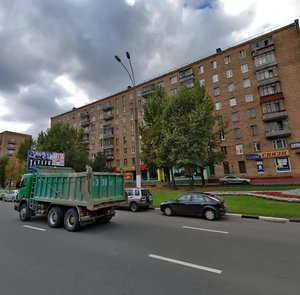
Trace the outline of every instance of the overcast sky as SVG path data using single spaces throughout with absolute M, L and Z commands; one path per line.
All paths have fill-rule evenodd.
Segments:
M 125 89 L 130 83 L 129 79 L 121 65 L 115 61 L 114 55 L 119 55 L 126 64 L 125 51 L 130 52 L 137 83 L 144 81 L 193 61 L 214 53 L 217 47 L 225 48 L 257 34 L 288 24 L 299 18 L 300 6 L 299 0 L 179 0 L 21 0 L 0 0 L 0 132 L 7 130 L 29 134 L 36 137 L 39 132 L 44 131 L 49 127 L 51 117 Z

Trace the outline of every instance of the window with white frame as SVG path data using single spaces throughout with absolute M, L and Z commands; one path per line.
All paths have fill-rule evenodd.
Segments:
M 231 63 L 231 57 L 229 56 L 225 56 L 224 59 L 224 63 L 227 64 Z
M 266 85 L 259 87 L 259 90 L 260 96 L 265 96 L 274 94 L 282 92 L 281 91 L 281 89 L 280 82 L 275 82 L 277 83 L 274 83 Z
M 268 52 L 264 54 L 259 55 L 255 57 L 254 58 L 255 63 L 256 67 L 258 67 L 262 65 L 263 65 L 276 61 L 275 53 L 272 51 L 273 52 Z
M 273 147 L 275 149 L 282 149 L 287 147 L 287 143 L 286 139 L 277 139 L 272 141 Z
M 211 63 L 212 69 L 216 69 L 217 67 L 217 61 L 212 61 Z
M 233 92 L 235 89 L 234 83 L 231 83 L 227 84 L 228 93 L 229 92 Z
M 284 101 L 283 99 L 278 99 L 280 100 L 276 100 L 268 102 L 262 103 L 262 108 L 263 114 L 271 113 L 276 112 L 277 112 L 285 110 Z
M 243 154 L 243 145 L 239 144 L 241 145 L 236 145 L 235 147 L 237 156 L 238 155 Z
M 177 76 L 174 76 L 170 78 L 171 85 L 172 84 L 178 83 L 177 82 Z
M 219 136 L 220 134 L 220 140 L 224 141 L 225 139 L 225 133 L 224 132 L 220 132 Z
M 239 56 L 241 59 L 246 58 L 246 50 L 243 50 L 239 51 Z
M 233 70 L 232 69 L 228 69 L 227 71 L 226 69 L 226 78 L 230 78 L 233 77 Z
M 215 96 L 219 96 L 220 94 L 220 89 L 221 88 L 217 87 L 213 89 L 214 95 Z
M 278 76 L 277 66 L 274 66 L 267 68 L 260 71 L 256 73 L 257 79 L 259 81 L 260 81 L 271 78 Z
M 204 73 L 204 66 L 202 65 L 200 66 L 199 67 L 199 73 L 202 74 Z
M 241 138 L 241 135 L 240 128 L 234 128 L 233 130 L 234 138 L 237 139 Z
M 170 94 L 172 95 L 176 95 L 177 93 L 177 88 L 173 88 L 175 89 L 171 89 Z
M 205 86 L 205 79 L 201 79 L 200 81 L 199 79 L 200 86 Z
M 241 72 L 244 73 L 248 72 L 249 70 L 248 68 L 248 64 L 245 64 L 241 65 Z
M 253 145 L 253 150 L 256 151 L 261 151 L 261 147 L 260 142 L 254 142 Z
M 251 93 L 247 93 L 249 94 L 245 94 L 245 101 L 248 102 L 252 102 L 253 100 L 253 94 Z
M 215 104 L 215 108 L 216 110 L 220 110 L 221 108 L 221 102 L 216 102 Z
M 218 74 L 214 74 L 212 77 L 213 84 L 214 83 L 215 83 L 219 81 L 218 76 Z
M 243 82 L 243 87 L 246 88 L 250 87 L 251 86 L 250 79 L 248 78 L 246 79 L 244 79 Z
M 237 101 L 236 98 L 231 98 L 229 101 L 229 105 L 232 107 L 237 105 Z
M 250 128 L 250 133 L 253 137 L 254 136 L 258 135 L 258 132 L 257 125 L 252 125 L 248 127 Z

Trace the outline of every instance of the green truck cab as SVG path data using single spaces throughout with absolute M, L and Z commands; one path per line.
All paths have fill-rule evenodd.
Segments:
M 126 203 L 127 199 L 125 191 L 123 174 L 117 173 L 111 173 L 93 172 L 91 168 L 87 166 L 86 172 L 77 173 L 72 168 L 64 167 L 35 167 L 33 173 L 24 174 L 19 189 L 18 200 L 15 206 L 15 210 L 19 211 L 19 218 L 23 221 L 29 221 L 32 216 L 41 215 L 46 215 L 49 227 L 56 228 L 63 226 L 69 231 L 77 231 L 83 225 L 95 222 L 104 223 L 109 221 L 115 214 L 115 208 L 120 204 Z

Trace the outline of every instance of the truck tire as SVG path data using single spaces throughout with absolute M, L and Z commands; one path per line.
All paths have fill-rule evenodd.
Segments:
M 49 227 L 54 228 L 58 228 L 62 226 L 63 226 L 64 222 L 64 212 L 62 208 L 60 207 L 52 207 L 48 213 L 47 218 L 48 223 Z
M 19 217 L 21 221 L 28 221 L 32 218 L 31 217 L 29 214 L 28 207 L 26 203 L 23 203 L 20 208 L 19 215 Z
M 64 226 L 67 231 L 69 231 L 74 232 L 79 230 L 80 226 L 79 218 L 77 210 L 75 208 L 71 208 L 67 210 L 64 216 Z

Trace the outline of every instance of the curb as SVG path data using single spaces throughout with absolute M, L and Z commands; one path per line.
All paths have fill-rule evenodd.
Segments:
M 230 216 L 234 216 L 243 218 L 254 219 L 265 221 L 274 222 L 282 223 L 289 222 L 300 222 L 300 218 L 291 218 L 293 219 L 281 218 L 275 217 L 261 216 L 253 215 L 241 214 L 227 213 L 226 215 Z

